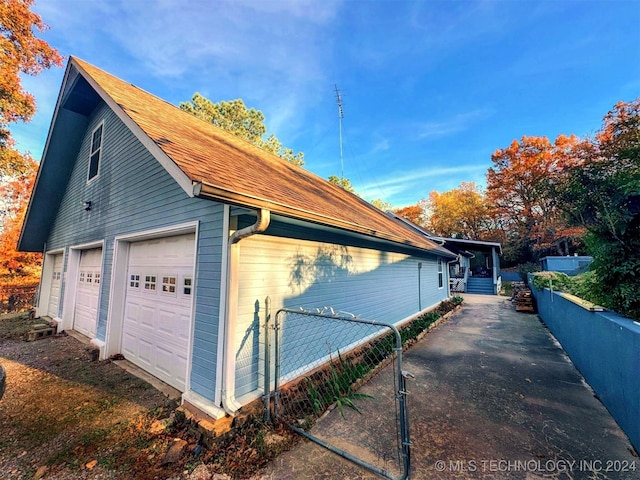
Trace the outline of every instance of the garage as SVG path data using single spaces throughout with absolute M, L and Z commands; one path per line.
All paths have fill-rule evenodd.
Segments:
M 195 234 L 191 233 L 130 243 L 126 279 L 127 283 L 121 351 L 125 358 L 170 385 L 185 392 L 191 333 L 195 239 Z
M 47 308 L 47 315 L 52 318 L 58 318 L 61 288 L 61 282 L 63 262 L 63 254 L 58 254 L 53 257 L 53 270 L 51 276 L 51 282 L 49 294 L 49 302 Z
M 74 330 L 90 338 L 94 338 L 96 334 L 96 330 L 101 280 L 102 252 L 102 248 L 93 248 L 95 249 L 82 250 L 80 254 L 79 269 L 77 279 L 77 286 L 76 301 L 74 307 L 74 317 L 73 330 Z

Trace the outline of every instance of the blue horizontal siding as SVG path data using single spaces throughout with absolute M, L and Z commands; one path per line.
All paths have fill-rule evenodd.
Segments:
M 104 240 L 103 267 L 97 337 L 105 339 L 113 257 L 114 238 L 117 236 L 196 221 L 200 222 L 197 255 L 198 262 L 195 285 L 194 340 L 191 377 L 191 389 L 203 396 L 212 399 L 214 394 L 219 321 L 218 317 L 222 236 L 223 205 L 214 202 L 189 197 L 159 163 L 105 104 L 100 104 L 91 116 L 62 200 L 48 237 L 47 248 L 51 250 L 96 241 Z M 98 177 L 88 184 L 87 177 L 91 131 L 104 120 L 103 152 Z M 84 211 L 80 204 L 84 199 L 93 202 L 91 211 Z

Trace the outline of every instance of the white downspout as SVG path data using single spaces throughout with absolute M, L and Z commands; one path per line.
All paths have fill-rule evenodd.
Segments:
M 235 372 L 236 368 L 235 355 L 235 329 L 237 321 L 238 293 L 238 270 L 240 255 L 238 242 L 242 239 L 265 231 L 270 223 L 270 211 L 265 209 L 259 209 L 255 223 L 249 226 L 236 231 L 229 236 L 227 252 L 227 263 L 228 269 L 226 295 L 226 305 L 225 314 L 222 320 L 225 327 L 222 378 L 222 405 L 228 414 L 233 415 L 243 406 L 238 403 L 235 397 Z
M 447 296 L 448 298 L 452 297 L 451 286 L 450 269 L 450 265 L 455 262 L 459 262 L 460 260 L 459 255 L 458 257 L 452 260 L 446 262 L 447 280 L 447 291 L 448 295 Z

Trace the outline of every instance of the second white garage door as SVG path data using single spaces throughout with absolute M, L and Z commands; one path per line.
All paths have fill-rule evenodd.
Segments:
M 47 312 L 48 316 L 52 318 L 58 318 L 59 303 L 60 299 L 61 282 L 63 262 L 63 254 L 58 254 L 53 257 L 53 271 L 52 273 L 48 307 Z
M 127 277 L 127 290 L 123 331 L 122 354 L 129 360 L 165 382 L 182 391 L 185 391 L 191 332 L 191 307 L 192 303 L 195 239 L 195 233 L 132 243 L 130 247 Z
M 98 314 L 101 279 L 102 248 L 81 250 L 80 258 L 76 301 L 74 309 L 74 324 L 73 329 L 90 338 L 94 338 L 96 334 L 96 327 Z

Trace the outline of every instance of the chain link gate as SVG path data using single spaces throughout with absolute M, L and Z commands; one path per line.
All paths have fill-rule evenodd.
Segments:
M 274 355 L 265 355 L 265 384 L 270 386 L 273 374 L 273 415 L 299 434 L 341 456 L 379 475 L 395 480 L 408 478 L 410 463 L 409 419 L 407 405 L 406 377 L 412 376 L 402 370 L 402 342 L 399 332 L 393 325 L 336 314 L 331 310 L 312 312 L 281 308 L 276 314 L 273 326 L 266 324 L 266 349 L 271 352 L 269 330 L 273 331 Z M 266 388 L 265 400 L 269 419 L 271 404 L 270 388 Z

